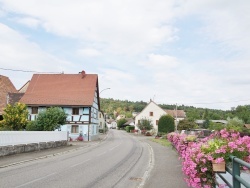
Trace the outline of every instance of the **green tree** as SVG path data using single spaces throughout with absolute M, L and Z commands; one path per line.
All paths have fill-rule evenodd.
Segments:
M 232 118 L 227 118 L 228 123 L 227 124 L 226 126 L 227 130 L 234 130 L 240 132 L 242 132 L 244 124 L 243 120 L 242 120 L 237 117 L 233 117 L 235 118 L 230 119 Z
M 124 128 L 124 124 L 128 121 L 124 118 L 121 118 L 123 119 L 119 119 L 117 122 L 117 125 L 118 129 Z
M 162 133 L 166 133 L 173 132 L 175 129 L 175 125 L 174 118 L 172 116 L 168 115 L 162 115 L 159 120 L 158 125 L 158 132 Z
M 184 120 L 180 120 L 177 127 L 177 130 L 187 130 L 195 128 L 198 128 L 198 125 L 192 120 L 186 119 L 182 119 Z
M 216 123 L 211 121 L 210 120 L 208 129 L 211 130 L 219 131 L 225 128 L 225 125 L 221 123 Z
M 28 111 L 26 105 L 22 103 L 16 103 L 13 105 L 8 104 L 6 108 L 4 109 L 3 118 L 2 122 L 1 123 L 2 129 L 8 130 L 12 130 L 16 131 L 25 129 L 28 122 L 27 118 L 28 116 Z
M 44 111 L 39 112 L 39 113 L 36 120 L 32 122 L 27 126 L 27 130 L 34 131 L 53 131 L 61 127 L 59 126 L 65 124 L 67 116 L 67 114 L 61 108 L 57 107 L 51 107 Z
M 139 120 L 141 122 L 136 126 L 138 126 L 140 130 L 151 130 L 153 128 L 153 124 L 151 119 L 143 118 Z

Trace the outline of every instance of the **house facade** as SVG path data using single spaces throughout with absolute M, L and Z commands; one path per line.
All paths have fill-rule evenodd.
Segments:
M 157 133 L 158 129 L 158 123 L 161 116 L 169 114 L 170 115 L 174 118 L 175 122 L 176 123 L 186 117 L 185 112 L 182 110 L 167 110 L 163 109 L 154 102 L 151 100 L 147 105 L 135 118 L 135 129 L 138 130 L 140 130 L 139 129 L 138 125 L 140 124 L 140 120 L 145 118 L 151 120 L 153 125 L 153 128 Z
M 66 124 L 60 127 L 59 131 L 67 131 L 70 138 L 74 140 L 81 134 L 83 135 L 84 141 L 89 141 L 98 139 L 99 131 L 99 119 L 98 115 L 100 107 L 99 96 L 98 76 L 95 74 L 87 74 L 83 71 L 77 74 L 34 74 L 30 82 L 24 95 L 19 102 L 25 103 L 27 105 L 29 113 L 28 119 L 32 121 L 36 119 L 39 112 L 45 110 L 50 107 L 60 107 L 67 113 L 67 117 Z
M 102 111 L 99 111 L 98 115 L 99 113 L 98 117 L 99 115 L 99 129 L 104 129 L 105 125 L 105 121 L 104 114 Z
M 1 75 L 0 76 L 0 120 L 4 119 L 3 118 L 2 116 L 4 111 L 3 111 L 6 106 L 8 103 L 8 93 L 16 93 L 18 92 L 13 84 L 8 77 Z

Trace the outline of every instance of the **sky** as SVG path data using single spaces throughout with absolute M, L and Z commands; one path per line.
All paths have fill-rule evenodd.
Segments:
M 56 73 L 75 74 L 83 70 L 88 74 L 98 74 L 99 82 L 100 97 L 123 100 L 148 102 L 152 100 L 159 104 L 172 104 L 192 106 L 213 109 L 229 110 L 233 107 L 250 104 L 250 0 L 127 0 L 42 0 L 0 0 L 0 75 L 8 76 L 18 90 L 23 85 L 36 73 Z

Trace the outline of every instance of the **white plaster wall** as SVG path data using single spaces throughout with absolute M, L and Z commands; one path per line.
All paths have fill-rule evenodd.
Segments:
M 150 102 L 142 111 L 142 112 L 135 117 L 135 129 L 139 129 L 137 125 L 138 125 L 138 120 L 143 119 L 141 118 L 146 118 L 152 120 L 153 126 L 153 127 L 156 131 L 158 130 L 158 126 L 156 124 L 156 120 L 159 120 L 161 116 L 166 114 L 166 112 L 156 104 L 154 102 Z M 150 112 L 153 112 L 153 116 L 150 116 Z

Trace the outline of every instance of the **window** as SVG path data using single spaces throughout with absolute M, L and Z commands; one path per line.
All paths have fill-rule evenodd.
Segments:
M 139 119 L 138 121 L 138 125 L 142 124 L 141 123 Z
M 151 113 L 148 115 L 153 116 L 153 112 L 149 112 Z
M 79 133 L 79 125 L 72 125 L 71 128 L 71 133 Z
M 159 120 L 156 120 L 156 125 L 158 125 Z
M 79 115 L 79 108 L 72 108 L 72 115 Z
M 31 114 L 38 114 L 38 107 L 32 107 L 31 110 Z

